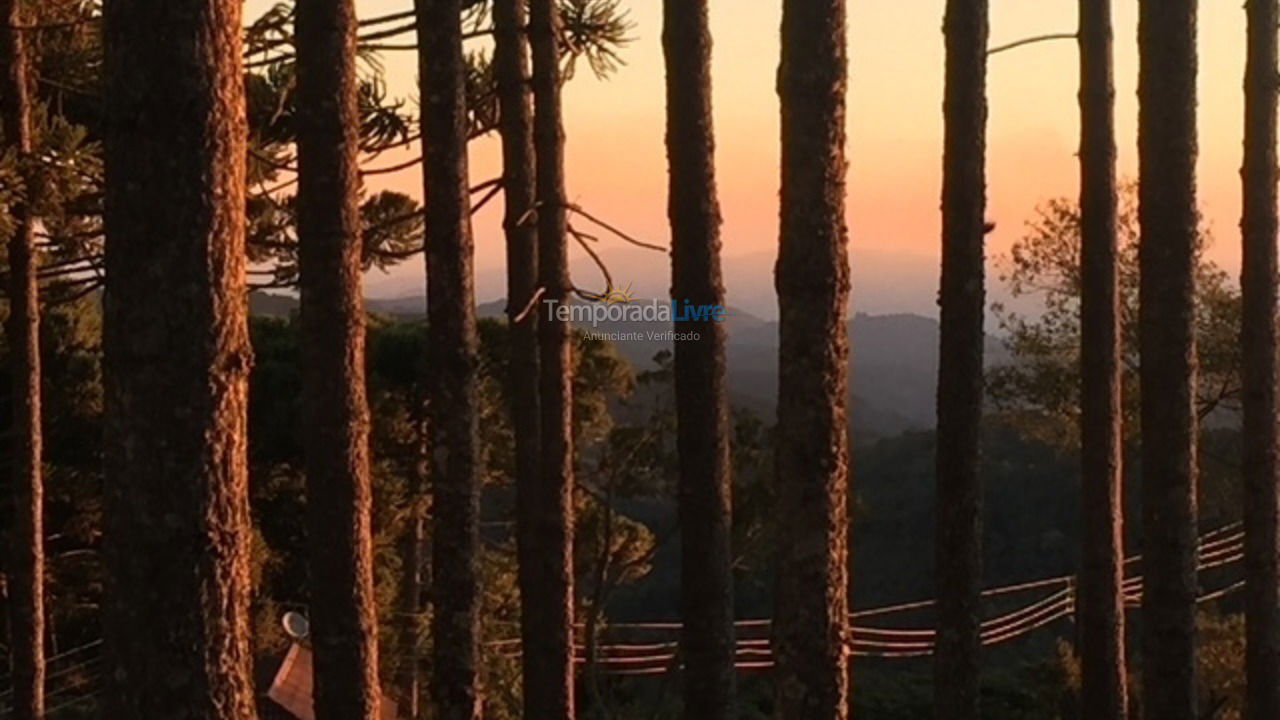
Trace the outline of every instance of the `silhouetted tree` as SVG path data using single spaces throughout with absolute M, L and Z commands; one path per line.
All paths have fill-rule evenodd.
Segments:
M 978 473 L 983 391 L 985 182 L 986 102 L 986 51 L 988 35 L 988 0 L 948 0 L 945 20 L 946 54 L 944 116 L 945 126 L 942 211 L 942 268 L 939 300 L 941 333 L 937 415 L 936 588 L 938 600 L 938 630 L 935 669 L 935 712 L 938 720 L 977 720 L 980 669 L 979 598 L 981 579 L 981 483 Z
M 773 639 L 777 660 L 776 697 L 778 717 L 832 720 L 848 717 L 848 590 L 847 503 L 849 463 L 846 396 L 849 349 L 846 318 L 850 283 L 845 216 L 845 122 L 847 79 L 846 3 L 842 0 L 786 0 L 783 5 L 782 58 L 777 82 L 782 110 L 782 157 L 780 245 L 776 271 L 780 316 L 780 341 L 776 475 L 779 527 Z
M 1194 303 L 1197 218 L 1195 181 L 1196 145 L 1196 0 L 1141 0 L 1139 7 L 1139 54 L 1140 278 L 1139 301 L 1143 532 L 1142 705 L 1145 717 L 1166 720 L 1191 720 L 1197 717 L 1195 668 L 1196 542 L 1196 428 Z
M 680 640 L 684 664 L 684 717 L 702 720 L 729 720 L 734 717 L 735 650 L 733 586 L 731 547 L 731 484 L 724 324 L 706 316 L 701 319 L 676 323 L 677 337 L 688 334 L 691 339 L 677 339 L 674 346 L 675 397 L 678 417 L 679 499 L 682 560 L 681 583 L 683 632 Z M 699 307 L 725 304 L 720 262 L 720 213 L 716 190 L 711 81 L 711 40 L 707 0 L 664 0 L 663 46 L 666 65 L 667 148 L 669 163 L 668 214 L 672 231 L 673 299 Z
M 1124 634 L 1122 461 L 1123 453 L 1117 206 L 1111 0 L 1081 0 L 1079 4 L 1080 104 L 1081 117 L 1080 260 L 1081 337 L 1080 348 L 1080 398 L 1081 484 L 1083 519 L 1078 617 L 1082 716 L 1102 720 L 1123 720 L 1127 713 L 1127 687 Z
M 1261 720 L 1280 717 L 1280 495 L 1280 443 L 1277 354 L 1280 349 L 1276 323 L 1278 282 L 1276 240 L 1280 230 L 1277 214 L 1277 116 L 1279 83 L 1277 28 L 1280 23 L 1280 4 L 1275 0 L 1251 0 L 1246 4 L 1248 20 L 1243 204 L 1242 309 L 1241 338 L 1243 389 L 1243 459 L 1247 597 L 1246 708 L 1248 720 Z
M 504 225 L 507 259 L 507 315 L 510 328 L 509 360 L 510 408 L 515 451 L 516 514 L 519 586 L 522 603 L 522 636 L 525 642 L 536 643 L 552 629 L 540 627 L 538 617 L 540 608 L 557 606 L 555 598 L 539 599 L 540 594 L 556 590 L 542 585 L 547 572 L 541 568 L 546 539 L 539 536 L 546 494 L 542 489 L 538 330 L 541 314 L 534 304 L 539 283 L 537 215 L 533 214 L 536 198 L 532 95 L 529 83 L 530 53 L 526 28 L 528 17 L 526 0 L 494 0 L 493 15 L 495 34 L 494 64 L 499 106 L 499 129 L 503 151 Z M 526 714 L 534 712 L 541 696 L 533 683 L 547 683 L 538 676 L 541 659 L 526 653 L 521 658 Z
M 521 568 L 523 586 L 537 589 L 533 596 L 523 599 L 522 626 L 523 651 L 529 662 L 525 663 L 524 690 L 525 716 L 550 720 L 571 720 L 574 716 L 573 627 L 574 623 L 573 528 L 574 455 L 572 429 L 572 350 L 570 325 L 556 315 L 539 309 L 539 391 L 541 476 L 535 493 L 522 495 L 521 502 L 527 505 L 527 540 L 536 540 L 536 548 L 526 548 L 521 557 L 535 563 Z M 560 14 L 556 0 L 530 0 L 529 36 L 532 53 L 532 86 L 535 104 L 534 126 L 539 284 L 544 291 L 543 300 L 566 304 L 571 288 L 568 270 L 564 164 L 564 141 L 561 104 Z
M 192 720 L 250 720 L 255 717 L 248 619 L 250 584 L 246 452 L 247 378 L 251 363 L 246 320 L 244 224 L 246 134 L 241 45 L 241 3 L 237 0 L 111 0 L 104 4 L 107 281 L 104 322 L 106 558 L 108 577 L 104 627 L 107 657 L 105 717 Z
M 34 208 L 38 178 L 34 170 L 31 91 L 23 3 L 18 0 L 0 0 L 0 58 L 4 71 L 0 96 L 4 141 L 15 152 L 23 185 L 10 206 L 12 227 L 8 243 L 8 316 L 6 329 L 11 368 L 13 420 L 10 442 L 14 512 L 8 588 L 12 670 L 13 716 L 16 720 L 41 720 L 44 715 L 45 660 L 44 655 L 44 557 L 40 355 L 39 336 L 40 315 Z
M 419 71 L 421 85 L 427 227 L 429 396 L 434 464 L 433 545 L 432 699 L 438 720 L 479 720 L 482 711 L 479 684 L 479 632 L 481 601 L 479 566 L 479 527 L 480 467 L 478 425 L 480 411 L 477 393 L 478 345 L 474 304 L 473 249 L 468 181 L 466 83 L 462 37 L 460 0 L 418 0 L 416 7 L 421 49 Z
M 360 208 L 358 79 L 355 64 L 357 22 L 353 0 L 310 0 L 295 7 L 298 90 L 297 136 L 299 181 L 297 203 L 301 337 L 303 433 L 306 480 L 315 708 L 318 720 L 379 720 L 380 699 L 371 520 L 372 496 L 368 449 L 369 417 L 365 383 L 365 318 L 362 291 L 362 245 Z

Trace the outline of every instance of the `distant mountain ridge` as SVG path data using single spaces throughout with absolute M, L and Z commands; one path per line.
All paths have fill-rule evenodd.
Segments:
M 849 321 L 852 344 L 851 393 L 851 421 L 860 440 L 897 435 L 905 431 L 931 428 L 935 420 L 935 385 L 938 369 L 938 322 L 934 319 L 910 313 L 878 315 L 856 313 Z M 778 323 L 730 306 L 726 318 L 729 383 L 732 403 L 753 410 L 767 420 L 773 417 L 777 391 Z M 626 335 L 614 343 L 620 354 L 639 370 L 652 367 L 652 359 L 661 350 L 670 350 L 670 343 L 651 337 L 671 328 L 661 323 L 604 322 L 594 329 L 601 333 Z M 422 295 L 390 299 L 368 299 L 365 306 L 372 313 L 401 318 L 422 318 L 427 303 Z M 285 316 L 297 309 L 296 297 L 255 292 L 251 297 L 251 312 L 256 315 Z M 502 317 L 505 313 L 505 300 L 480 304 L 477 309 L 480 317 Z M 987 344 L 988 364 L 999 363 L 1007 354 L 998 340 L 989 337 Z

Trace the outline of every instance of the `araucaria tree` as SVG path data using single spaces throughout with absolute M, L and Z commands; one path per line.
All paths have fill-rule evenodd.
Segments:
M 9 617 L 12 671 L 12 707 L 14 720 L 42 720 L 45 711 L 44 604 L 45 557 L 44 552 L 41 408 L 41 376 L 39 338 L 40 314 L 34 207 L 38 180 L 34 168 L 30 78 L 23 3 L 18 0 L 0 0 L 0 63 L 4 64 L 0 88 L 0 123 L 6 144 L 16 155 L 22 187 L 10 208 L 12 226 L 8 244 L 8 315 L 6 333 L 11 370 L 13 419 L 9 444 L 13 498 L 13 520 L 9 572 Z
M 1118 236 L 1111 0 L 1079 0 L 1079 29 L 1081 138 L 1080 143 L 1080 381 L 1081 503 L 1083 512 L 1078 622 L 1079 623 L 1082 716 L 1099 720 L 1123 720 L 1127 714 L 1123 566 L 1121 335 L 1118 283 Z
M 473 245 L 468 184 L 466 91 L 460 0 L 418 0 L 416 7 L 421 47 L 419 73 L 421 86 L 427 233 L 429 395 L 434 463 L 433 544 L 432 700 L 438 720 L 479 720 L 482 712 L 479 684 L 479 628 L 480 624 L 479 529 L 480 467 L 478 429 L 478 347 L 473 288 Z
M 731 720 L 734 716 L 735 649 L 732 559 L 731 479 L 729 453 L 730 426 L 726 382 L 725 330 L 723 324 L 708 316 L 698 320 L 678 323 L 674 352 L 675 397 L 678 423 L 679 505 L 682 556 L 681 561 L 682 654 L 684 662 L 684 718 L 701 720 Z M 666 140 L 669 164 L 668 212 L 672 236 L 673 300 L 698 306 L 724 306 L 720 259 L 720 214 L 716 190 L 711 85 L 711 40 L 707 0 L 664 0 L 663 44 L 666 66 Z M 837 245 L 842 237 L 837 233 L 826 241 Z
M 368 450 L 369 418 L 365 382 L 365 318 L 362 293 L 362 253 L 356 59 L 356 18 L 353 0 L 310 0 L 295 7 L 298 85 L 297 112 L 298 181 L 297 208 L 305 460 L 315 707 L 318 720 L 378 720 L 380 699 L 371 524 L 372 497 Z
M 988 0 L 948 0 L 944 25 L 946 52 L 944 115 L 945 126 L 942 204 L 942 267 L 940 293 L 940 364 L 937 393 L 936 509 L 936 589 L 938 605 L 934 701 L 937 720 L 975 720 L 979 717 L 981 540 L 982 510 L 979 455 L 984 379 L 984 279 L 986 100 L 986 53 L 988 34 Z
M 1142 705 L 1145 717 L 1166 720 L 1197 719 L 1195 655 L 1196 557 L 1196 428 L 1194 303 L 1197 220 L 1195 178 L 1196 148 L 1196 0 L 1141 0 L 1139 7 L 1139 221 L 1141 226 L 1139 309 L 1143 524 Z
M 553 312 L 548 312 L 538 307 L 540 434 L 540 478 L 532 493 L 522 494 L 525 548 L 521 553 L 521 587 L 535 590 L 531 596 L 522 596 L 523 685 L 525 717 L 547 720 L 571 720 L 574 716 L 574 645 L 573 518 L 574 454 L 572 430 L 572 381 L 573 363 L 570 325 Z M 567 232 L 561 92 L 560 15 L 556 0 L 530 0 L 529 36 L 532 53 L 532 84 L 535 106 L 534 127 L 539 283 L 544 292 L 543 300 L 565 304 L 571 289 L 567 258 Z
M 850 285 L 845 214 L 847 49 L 845 0 L 786 0 L 783 5 L 782 56 L 778 84 L 782 113 L 781 213 L 779 254 L 775 276 L 780 312 L 779 386 L 776 469 L 779 527 L 773 639 L 776 656 L 776 711 L 777 717 L 834 720 L 846 718 L 849 681 L 847 501 L 849 468 L 847 406 L 849 344 L 846 319 Z
M 1251 720 L 1280 718 L 1280 496 L 1280 441 L 1277 358 L 1277 237 L 1280 227 L 1277 215 L 1277 112 L 1280 93 L 1277 28 L 1280 23 L 1280 3 L 1275 0 L 1251 0 L 1246 4 L 1248 21 L 1242 228 L 1243 238 L 1241 354 L 1242 370 L 1244 513 L 1246 536 L 1246 717 Z
M 247 379 L 251 362 L 246 316 L 244 224 L 246 128 L 241 51 L 241 4 L 238 0 L 110 0 L 104 4 L 107 281 L 104 314 L 106 557 L 108 581 L 104 623 L 107 658 L 105 716 L 143 720 L 253 720 L 255 714 L 249 642 L 249 522 L 246 457 Z

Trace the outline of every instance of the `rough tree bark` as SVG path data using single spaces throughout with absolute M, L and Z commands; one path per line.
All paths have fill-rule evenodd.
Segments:
M 107 585 L 104 629 L 108 665 L 105 716 L 143 720 L 250 720 L 255 717 L 248 621 L 250 524 L 247 495 L 246 428 L 247 382 L 251 359 L 246 317 L 244 215 L 246 127 L 241 56 L 241 3 L 237 0 L 109 0 L 104 5 L 106 144 L 106 282 L 104 328 L 106 543 Z
M 1079 26 L 1081 138 L 1080 142 L 1081 322 L 1081 484 L 1083 519 L 1078 616 L 1078 629 L 1082 676 L 1082 717 L 1099 720 L 1124 720 L 1127 714 L 1123 567 L 1122 436 L 1120 333 L 1117 264 L 1117 205 L 1111 0 L 1079 0 Z
M 572 428 L 572 382 L 573 364 L 570 325 L 549 309 L 548 300 L 564 306 L 571 288 L 568 270 L 560 59 L 558 44 L 560 17 L 556 0 L 530 0 L 529 38 L 532 51 L 532 85 L 535 104 L 534 126 L 539 285 L 545 290 L 538 313 L 540 445 L 541 472 L 535 492 L 525 495 L 528 540 L 537 544 L 522 554 L 522 586 L 537 588 L 534 595 L 523 600 L 522 631 L 524 654 L 524 716 L 544 720 L 570 720 L 575 717 L 573 647 L 574 643 L 573 511 L 574 455 Z
M 355 63 L 356 20 L 353 0 L 310 0 L 295 7 L 298 68 L 298 162 L 299 166 L 298 219 L 303 371 L 303 425 L 306 469 L 315 708 L 318 720 L 378 720 L 380 699 L 371 520 L 372 495 L 368 450 L 369 419 L 365 383 L 365 319 L 362 291 L 362 242 L 359 203 L 357 78 Z
M 676 333 L 696 335 L 696 339 L 675 341 L 674 358 L 678 426 L 679 496 L 682 559 L 681 586 L 682 627 L 681 646 L 684 663 L 684 717 L 701 720 L 729 720 L 734 717 L 735 643 L 731 532 L 731 473 L 729 457 L 730 427 L 726 385 L 725 332 L 723 323 L 706 318 L 676 323 Z M 720 213 L 716 189 L 711 81 L 711 40 L 707 0 L 664 0 L 663 44 L 666 68 L 666 141 L 669 164 L 668 215 L 672 232 L 673 300 L 695 306 L 725 305 L 720 260 Z
M 22 4 L 19 0 L 0 0 L 0 17 L 6 25 L 0 32 L 0 58 L 4 71 L 0 93 L 0 119 L 6 144 L 16 152 L 25 186 L 24 195 L 14 200 L 10 211 L 14 227 L 8 243 L 9 315 L 6 327 L 12 377 L 13 422 L 10 443 L 14 515 L 12 528 L 8 591 L 11 644 L 12 706 L 14 720 L 38 720 L 44 717 L 45 702 L 43 496 L 41 406 L 41 373 L 39 343 L 40 311 L 33 198 L 37 180 L 31 166 L 33 149 L 29 65 Z
M 1243 463 L 1246 546 L 1246 717 L 1250 720 L 1269 720 L 1280 716 L 1280 495 L 1280 443 L 1277 354 L 1280 348 L 1277 336 L 1277 236 L 1280 226 L 1277 216 L 1277 160 L 1278 58 L 1277 27 L 1280 23 L 1280 4 L 1275 0 L 1250 0 L 1246 5 L 1248 20 L 1248 56 L 1245 82 L 1246 104 L 1242 232 L 1243 240 L 1242 287 Z
M 938 635 L 935 668 L 935 713 L 938 720 L 976 720 L 979 716 L 980 643 L 979 624 L 981 571 L 982 495 L 979 467 L 983 389 L 985 159 L 987 104 L 985 95 L 989 0 L 948 0 L 945 21 L 946 50 L 945 127 L 942 208 L 942 270 L 939 300 L 941 324 L 940 363 L 937 393 L 937 480 L 936 577 L 938 604 Z
M 1195 181 L 1196 145 L 1196 0 L 1141 0 L 1139 7 L 1139 127 L 1140 315 L 1143 542 L 1144 591 L 1142 624 L 1143 708 L 1145 717 L 1166 720 L 1191 720 L 1197 717 L 1195 655 L 1195 608 L 1197 591 L 1195 347 L 1194 326 L 1195 288 L 1194 271 L 1197 218 Z
M 846 318 L 850 283 L 845 216 L 845 123 L 847 76 L 846 4 L 844 0 L 786 0 L 783 5 L 782 58 L 777 82 L 782 111 L 782 157 L 780 245 L 775 277 L 780 309 L 780 338 L 777 460 L 778 517 L 798 520 L 780 524 L 773 636 L 777 665 L 775 672 L 777 717 L 834 720 L 847 718 L 849 680 L 847 502 L 849 466 L 846 405 L 849 347 Z
M 433 624 L 432 699 L 437 720 L 479 720 L 482 711 L 479 684 L 479 634 L 481 599 L 478 558 L 480 477 L 478 427 L 478 343 L 474 303 L 473 250 L 468 178 L 467 137 L 468 128 L 460 0 L 418 0 L 416 8 L 422 50 L 419 56 L 425 155 L 424 173 L 427 214 L 429 366 L 429 404 L 433 437 Z

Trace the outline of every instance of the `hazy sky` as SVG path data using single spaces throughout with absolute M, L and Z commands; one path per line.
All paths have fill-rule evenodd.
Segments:
M 849 179 L 848 216 L 851 235 L 856 307 L 876 312 L 932 309 L 937 279 L 942 122 L 943 0 L 850 0 Z M 770 294 L 768 273 L 776 244 L 778 176 L 778 105 L 775 88 L 781 0 L 712 0 L 717 156 L 731 299 Z M 667 241 L 660 0 L 624 0 L 634 24 L 633 42 L 621 52 L 628 65 L 603 82 L 583 70 L 565 91 L 569 198 L 632 233 L 664 245 Z M 999 224 L 988 243 L 989 265 L 1015 241 L 1037 204 L 1049 197 L 1077 194 L 1077 52 L 1072 40 L 1027 46 L 992 58 L 989 74 L 988 216 Z M 1234 273 L 1238 270 L 1239 173 L 1243 122 L 1244 12 L 1240 0 L 1203 0 L 1200 5 L 1200 201 L 1216 237 L 1211 256 Z M 1117 0 L 1115 22 L 1120 173 L 1136 176 L 1136 0 Z M 991 44 L 1075 29 L 1075 0 L 992 0 Z M 493 203 L 476 217 L 480 300 L 501 296 L 501 203 Z M 662 278 L 664 257 L 619 249 L 610 252 L 621 280 L 631 271 L 643 284 L 654 285 Z M 375 272 L 368 280 L 371 295 L 407 294 L 421 288 L 421 264 L 413 262 L 387 276 Z M 410 53 L 390 53 L 385 60 L 394 93 L 412 98 L 417 75 Z M 499 174 L 496 141 L 473 143 L 472 174 L 477 182 Z M 407 9 L 410 0 L 357 0 L 362 17 Z M 375 183 L 420 195 L 417 170 Z M 250 16 L 269 3 L 250 0 Z

